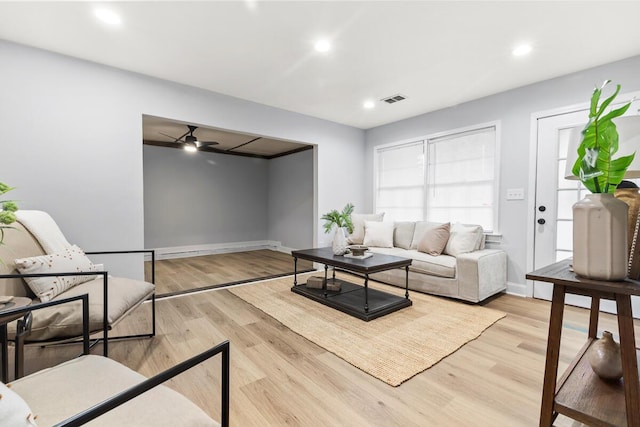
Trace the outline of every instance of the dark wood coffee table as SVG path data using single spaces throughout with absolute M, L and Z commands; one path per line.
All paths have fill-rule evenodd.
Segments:
M 408 291 L 408 270 L 412 259 L 382 254 L 376 254 L 366 259 L 357 259 L 333 255 L 332 247 L 321 248 L 292 251 L 294 259 L 294 285 L 291 291 L 333 308 L 363 320 L 368 321 L 412 305 Z M 404 297 L 368 288 L 369 274 L 389 270 L 395 268 L 404 268 L 406 276 Z M 312 288 L 307 288 L 306 284 L 297 284 L 297 259 L 302 259 L 324 264 L 324 282 L 322 289 Z M 335 278 L 335 268 L 337 268 L 358 274 L 364 275 L 364 286 Z M 341 291 L 328 291 L 326 285 L 330 281 L 341 284 Z M 332 278 L 328 278 L 328 266 L 334 267 Z

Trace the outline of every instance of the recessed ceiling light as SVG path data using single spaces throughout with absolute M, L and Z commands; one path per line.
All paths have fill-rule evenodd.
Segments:
M 368 100 L 363 103 L 363 107 L 366 109 L 371 109 L 375 107 L 375 103 L 373 102 L 374 101 Z
M 532 50 L 532 49 L 531 45 L 527 44 L 523 44 L 515 48 L 511 53 L 515 56 L 523 56 L 529 54 Z
M 326 52 L 330 50 L 331 49 L 331 45 L 328 40 L 323 39 L 316 42 L 314 47 L 316 51 L 321 52 Z
M 97 18 L 106 23 L 110 25 L 119 25 L 121 22 L 121 17 L 111 10 L 102 8 L 103 9 L 96 9 L 94 13 Z

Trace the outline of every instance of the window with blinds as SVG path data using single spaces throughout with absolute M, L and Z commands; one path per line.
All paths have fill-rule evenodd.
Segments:
M 424 216 L 425 171 L 424 164 L 424 145 L 422 140 L 412 143 L 378 149 L 377 154 L 376 211 L 381 212 L 397 221 L 414 221 L 421 220 Z
M 497 143 L 496 126 L 487 126 L 463 132 L 458 132 L 401 145 L 383 147 L 376 150 L 377 167 L 376 196 L 376 212 L 385 212 L 385 216 L 395 221 L 412 220 L 425 220 L 437 222 L 453 222 L 481 224 L 486 232 L 496 231 L 497 215 L 496 203 L 497 199 Z

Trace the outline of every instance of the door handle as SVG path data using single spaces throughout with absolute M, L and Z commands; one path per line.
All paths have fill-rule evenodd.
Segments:
M 545 219 L 541 218 L 537 220 L 537 223 L 541 225 L 542 225 L 546 223 Z

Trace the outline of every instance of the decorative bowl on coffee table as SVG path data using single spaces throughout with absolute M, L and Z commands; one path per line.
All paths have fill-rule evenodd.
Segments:
M 368 249 L 368 247 L 364 245 L 349 245 L 348 248 L 353 256 L 363 256 Z

